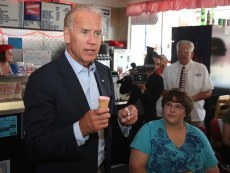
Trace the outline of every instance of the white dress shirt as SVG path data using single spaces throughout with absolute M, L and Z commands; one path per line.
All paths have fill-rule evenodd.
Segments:
M 197 94 L 202 91 L 206 91 L 214 88 L 207 69 L 205 65 L 191 60 L 190 61 L 185 67 L 186 67 L 186 85 L 185 89 L 191 97 Z M 169 90 L 173 88 L 178 88 L 179 86 L 180 76 L 181 70 L 183 66 L 178 61 L 166 67 L 163 73 L 164 84 L 164 88 L 165 90 Z M 193 102 L 194 107 L 191 113 L 191 121 L 194 122 L 198 121 L 202 121 L 204 120 L 206 111 L 203 107 L 204 105 L 204 100 L 199 101 Z
M 98 97 L 100 96 L 96 80 L 94 74 L 96 67 L 94 63 L 93 63 L 87 68 L 84 67 L 73 59 L 66 50 L 65 54 L 67 58 L 75 73 L 79 80 L 83 90 L 85 94 L 91 110 L 93 109 L 97 109 L 99 104 L 98 101 Z M 104 131 L 102 130 L 98 132 L 99 141 L 98 150 L 98 167 L 104 161 L 105 157 L 105 153 L 104 148 L 105 144 L 104 135 Z M 87 139 L 88 141 L 89 137 L 88 135 L 84 137 L 83 136 L 80 129 L 79 125 L 79 121 L 75 123 L 74 122 L 73 126 L 75 137 L 79 146 L 84 144 Z M 92 86 L 94 87 L 89 87 Z

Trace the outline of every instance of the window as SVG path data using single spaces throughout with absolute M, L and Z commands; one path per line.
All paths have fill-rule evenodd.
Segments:
M 168 60 L 171 60 L 171 37 L 172 37 L 171 33 L 172 27 L 185 26 L 194 26 L 201 25 L 201 9 L 195 9 L 189 10 L 186 9 L 178 11 L 173 11 L 161 12 L 157 13 L 158 20 L 157 20 L 156 24 L 151 24 L 151 22 L 147 22 L 147 24 L 133 24 L 130 19 L 129 30 L 130 34 L 128 40 L 128 47 L 131 51 L 132 62 L 134 62 L 138 65 L 143 65 L 144 59 L 146 52 L 146 46 L 154 47 L 158 54 L 164 54 Z M 224 19 L 225 24 L 230 23 L 230 10 L 230 6 L 226 6 L 224 7 L 218 7 L 214 9 L 205 9 L 205 23 L 208 10 L 212 16 L 213 14 L 214 20 L 214 25 L 218 25 L 218 19 Z

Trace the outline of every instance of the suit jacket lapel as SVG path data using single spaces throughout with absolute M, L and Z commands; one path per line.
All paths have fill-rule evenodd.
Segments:
M 65 57 L 65 55 L 62 56 L 64 57 L 60 57 L 59 60 L 59 64 L 58 68 L 61 79 L 63 81 L 63 85 L 65 88 L 67 92 L 74 102 L 79 105 L 79 108 L 82 109 L 83 112 L 85 112 L 90 109 L 85 95 L 80 83 L 74 71 L 68 61 Z
M 112 90 L 111 86 L 112 87 L 111 85 L 113 85 L 113 81 L 112 84 L 109 77 L 109 71 L 107 69 L 102 67 L 101 64 L 100 64 L 96 61 L 95 60 L 96 69 L 95 73 L 95 77 L 97 82 L 100 94 L 101 95 L 111 97 L 112 95 L 111 90 L 112 92 L 111 88 Z
M 95 74 L 95 77 L 97 82 L 100 95 L 105 96 L 106 96 L 106 91 L 102 83 L 104 82 L 103 75 L 101 71 L 97 70 L 96 70 L 94 74 Z

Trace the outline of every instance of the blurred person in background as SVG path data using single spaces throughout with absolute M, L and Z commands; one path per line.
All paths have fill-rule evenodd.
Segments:
M 167 58 L 163 55 L 155 55 L 157 56 L 153 56 L 154 61 L 155 65 L 155 72 L 160 75 L 162 76 L 164 70 L 168 63 L 170 63 L 169 59 L 168 61 Z
M 225 163 L 230 164 L 230 109 L 228 109 L 223 118 L 223 130 L 222 137 L 223 145 L 221 149 L 222 150 L 221 153 L 223 154 L 221 154 L 223 158 L 222 158 Z
M 143 124 L 150 121 L 158 118 L 156 114 L 156 103 L 157 101 L 160 97 L 162 93 L 164 88 L 163 83 L 163 79 L 160 75 L 155 72 L 155 66 L 153 58 L 154 57 L 159 55 L 152 49 L 153 52 L 148 51 L 149 54 L 146 55 L 144 62 L 144 66 L 148 67 L 146 71 L 147 77 L 147 78 L 146 82 L 142 83 L 137 83 L 133 82 L 132 77 L 129 75 L 124 77 L 121 84 L 120 89 L 120 93 L 123 94 L 130 93 L 130 96 L 128 100 L 127 105 L 133 104 L 137 106 L 139 116 L 138 121 L 133 127 L 132 129 L 133 133 L 134 136 L 136 133 Z
M 157 56 L 153 56 L 153 57 L 155 64 L 155 71 L 158 75 L 162 76 L 165 68 L 170 61 L 168 60 L 167 59 L 164 55 L 155 55 Z M 162 117 L 163 113 L 162 112 L 162 108 L 161 104 L 162 96 L 163 92 L 158 100 L 157 99 L 156 106 L 156 114 L 158 117 Z
M 162 100 L 163 118 L 158 120 L 151 121 L 143 126 L 138 132 L 134 138 L 130 146 L 131 147 L 131 151 L 129 163 L 129 167 L 130 173 L 180 173 L 184 172 L 201 173 L 219 173 L 219 170 L 217 166 L 218 161 L 206 135 L 199 129 L 185 122 L 184 119 L 189 117 L 193 107 L 193 102 L 191 98 L 187 93 L 177 88 L 166 91 Z
M 194 45 L 192 41 L 186 40 L 182 40 L 177 43 L 177 55 L 178 61 L 166 67 L 163 73 L 164 83 L 164 87 L 165 91 L 169 90 L 173 88 L 180 88 L 180 80 L 182 69 L 185 68 L 185 85 L 183 89 L 192 97 L 193 101 L 193 109 L 191 113 L 191 118 L 188 122 L 198 127 L 204 126 L 204 121 L 206 114 L 204 107 L 205 99 L 209 98 L 212 93 L 213 85 L 211 80 L 207 69 L 205 65 L 194 61 L 192 59 L 194 52 Z
M 13 56 L 12 53 L 13 46 L 7 44 L 4 44 L 0 45 L 0 75 L 7 75 L 16 74 L 17 70 L 16 65 L 12 63 Z
M 125 94 L 130 92 L 130 96 L 128 100 L 127 104 L 136 104 L 138 108 L 138 113 L 146 117 L 144 118 L 146 122 L 151 120 L 156 119 L 156 108 L 155 106 L 156 102 L 159 98 L 163 90 L 163 80 L 161 76 L 155 72 L 156 69 L 153 57 L 158 56 L 160 56 L 154 51 L 153 51 L 150 56 L 147 54 L 144 61 L 144 66 L 141 67 L 146 68 L 147 81 L 139 83 L 138 82 L 134 82 L 131 75 L 128 75 L 123 78 L 121 82 L 120 92 L 121 94 Z

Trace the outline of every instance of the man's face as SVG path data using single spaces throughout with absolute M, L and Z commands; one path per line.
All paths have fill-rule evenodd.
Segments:
M 98 15 L 85 11 L 81 11 L 74 14 L 74 20 L 72 28 L 64 28 L 64 38 L 67 45 L 67 50 L 69 53 L 77 62 L 86 67 L 88 67 L 90 64 L 96 57 L 99 51 L 100 46 L 102 37 L 102 21 L 100 15 Z
M 191 60 L 193 56 L 193 52 L 188 44 L 182 44 L 180 45 L 179 46 L 177 52 L 177 57 L 179 61 L 182 65 L 184 65 L 188 64 L 190 60 Z

